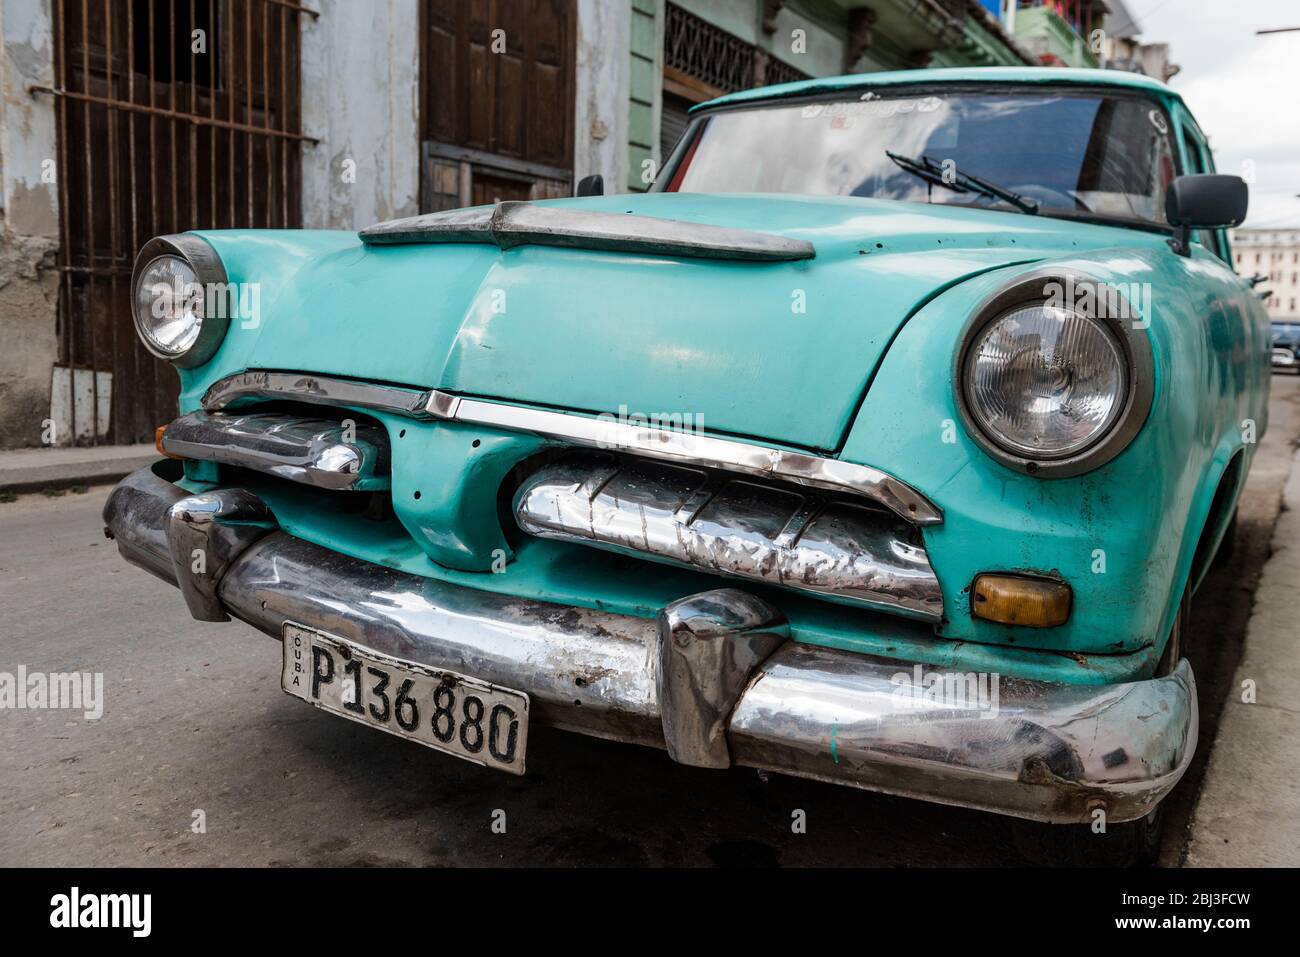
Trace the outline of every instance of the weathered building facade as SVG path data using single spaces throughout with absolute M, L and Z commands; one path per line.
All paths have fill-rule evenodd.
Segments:
M 1247 228 L 1235 230 L 1232 235 L 1232 244 L 1236 269 L 1243 276 L 1263 276 L 1258 288 L 1265 297 L 1265 305 L 1271 320 L 1300 321 L 1300 228 Z
M 134 253 L 152 235 L 196 228 L 356 228 L 386 218 L 496 200 L 570 195 L 579 178 L 599 172 L 609 191 L 644 190 L 683 127 L 691 105 L 731 90 L 818 75 L 946 65 L 1012 65 L 1039 62 L 1017 37 L 999 4 L 959 0 L 385 0 L 0 0 L 0 190 L 0 447 L 147 441 L 175 406 L 176 375 L 139 347 L 132 327 L 129 286 Z

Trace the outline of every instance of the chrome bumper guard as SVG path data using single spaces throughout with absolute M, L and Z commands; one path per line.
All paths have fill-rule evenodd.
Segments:
M 996 701 L 939 702 L 912 692 L 913 665 L 793 642 L 783 615 L 766 601 L 730 588 L 674 601 L 652 620 L 514 598 L 415 576 L 351 558 L 269 528 L 265 506 L 246 490 L 224 490 L 193 496 L 146 468 L 123 480 L 106 503 L 104 519 L 124 558 L 181 587 L 197 617 L 228 613 L 279 639 L 284 621 L 297 621 L 400 658 L 468 674 L 530 694 L 534 720 L 583 734 L 665 748 L 676 761 L 702 767 L 746 766 L 1047 822 L 1085 822 L 1098 807 L 1114 822 L 1142 817 L 1177 783 L 1192 758 L 1198 737 L 1195 681 L 1185 660 L 1167 677 L 1109 686 L 1078 686 L 1001 678 Z M 186 557 L 208 537 L 218 559 L 197 575 Z

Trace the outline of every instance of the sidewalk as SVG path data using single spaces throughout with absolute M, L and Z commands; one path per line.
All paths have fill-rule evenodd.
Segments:
M 1243 658 L 1232 683 L 1191 826 L 1187 866 L 1300 866 L 1300 577 L 1300 456 L 1297 452 L 1283 494 L 1283 507 L 1272 537 L 1272 555 L 1264 566 L 1248 628 Z M 1255 703 L 1243 703 L 1243 682 L 1254 682 Z
M 74 485 L 85 485 L 114 481 L 157 460 L 159 456 L 151 442 L 128 446 L 72 447 L 0 451 L 0 491 L 21 492 Z

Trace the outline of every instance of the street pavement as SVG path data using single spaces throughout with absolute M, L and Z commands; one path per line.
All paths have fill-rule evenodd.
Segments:
M 280 644 L 240 623 L 210 624 L 192 621 L 175 589 L 122 562 L 98 519 L 108 489 L 97 487 L 83 493 L 31 494 L 0 504 L 0 672 L 103 672 L 105 704 L 97 721 L 67 710 L 0 710 L 0 865 L 857 865 L 964 866 L 1018 864 L 1004 818 L 777 776 L 762 780 L 753 770 L 706 771 L 677 766 L 661 751 L 605 742 L 537 727 L 530 732 L 527 776 L 513 779 L 315 710 L 279 691 Z M 1195 602 L 1189 647 L 1202 699 L 1202 738 L 1197 761 L 1170 800 L 1171 824 L 1161 860 L 1175 866 L 1186 860 L 1192 815 L 1224 704 L 1242 658 L 1245 631 L 1300 429 L 1300 379 L 1276 377 L 1270 425 L 1243 497 L 1236 556 L 1210 576 Z M 1268 725 L 1238 726 L 1230 712 L 1234 734 L 1257 735 L 1254 754 L 1267 763 Z M 791 829 L 797 810 L 806 817 L 806 834 Z M 1276 585 L 1295 588 L 1294 573 Z
M 1258 865 L 1300 867 L 1300 686 L 1300 468 L 1294 468 L 1284 491 L 1284 508 L 1275 527 L 1270 558 L 1264 568 L 1248 628 L 1244 656 L 1229 687 L 1219 733 L 1208 762 L 1205 783 L 1195 814 L 1186 863 L 1196 866 L 1242 867 Z

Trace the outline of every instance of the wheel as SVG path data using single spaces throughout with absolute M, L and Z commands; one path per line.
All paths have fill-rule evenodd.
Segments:
M 1012 835 L 1017 851 L 1030 863 L 1046 866 L 1103 867 L 1139 868 L 1153 866 L 1158 855 L 1165 821 L 1163 806 L 1159 805 L 1143 817 L 1126 823 L 1108 823 L 1105 833 L 1094 833 L 1090 824 L 1067 824 L 1057 825 L 1018 820 L 1013 822 Z M 1190 588 L 1186 588 L 1179 605 L 1167 644 L 1155 672 L 1156 677 L 1168 675 L 1182 658 L 1184 639 L 1190 612 Z
M 1237 533 L 1239 510 L 1235 508 L 1228 525 L 1219 544 L 1217 552 L 1211 562 L 1211 567 L 1216 568 L 1223 567 L 1228 564 L 1234 552 Z
M 1029 821 L 1013 821 L 1013 840 L 1018 851 L 1029 863 L 1057 867 L 1099 867 L 1130 868 L 1149 867 L 1156 862 L 1164 825 L 1163 806 L 1157 806 L 1144 817 L 1130 822 L 1108 824 L 1105 833 L 1094 833 L 1089 825 L 1055 825 Z

